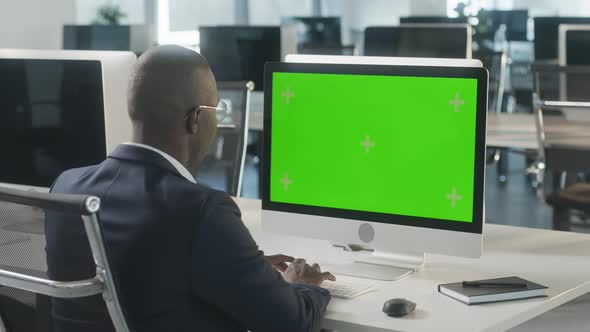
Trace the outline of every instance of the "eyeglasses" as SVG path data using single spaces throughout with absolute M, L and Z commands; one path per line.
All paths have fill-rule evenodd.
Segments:
M 203 105 L 199 106 L 196 106 L 187 111 L 186 117 L 188 117 L 190 113 L 191 112 L 195 110 L 199 111 L 204 109 L 207 110 L 211 110 L 215 111 L 216 118 L 218 122 L 222 121 L 231 111 L 231 110 L 227 103 L 222 100 L 220 100 L 217 106 L 213 107 L 214 106 L 207 106 Z

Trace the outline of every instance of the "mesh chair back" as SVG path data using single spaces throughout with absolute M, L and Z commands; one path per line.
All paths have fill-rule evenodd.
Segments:
M 117 332 L 129 331 L 120 307 L 102 239 L 102 234 L 96 216 L 100 202 L 97 197 L 41 193 L 0 187 L 0 314 L 8 332 L 25 331 L 51 331 L 49 311 L 50 303 L 48 296 L 59 298 L 76 298 L 102 294 Z M 45 211 L 76 215 L 84 225 L 96 267 L 96 274 L 85 280 L 67 281 L 50 280 L 48 276 L 45 229 Z
M 221 99 L 227 102 L 230 107 L 231 111 L 218 125 L 217 138 L 211 149 L 210 154 L 198 175 L 201 182 L 210 182 L 211 175 L 223 170 L 225 177 L 225 188 L 219 188 L 223 189 L 233 196 L 240 196 L 241 192 L 246 152 L 246 146 L 248 142 L 248 123 L 250 103 L 250 95 L 255 86 L 252 82 L 218 82 L 218 92 Z
M 45 254 L 44 209 L 4 201 L 0 201 L 0 269 L 12 272 L 25 274 L 41 278 L 47 278 L 47 267 Z M 0 315 L 4 318 L 7 331 L 50 331 L 42 326 L 41 322 L 49 323 L 49 315 L 48 299 L 26 290 L 0 286 Z

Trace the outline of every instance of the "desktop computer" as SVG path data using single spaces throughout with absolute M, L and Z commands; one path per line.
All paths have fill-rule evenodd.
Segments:
M 199 28 L 200 34 L 200 52 L 208 61 L 217 81 L 253 81 L 255 85 L 255 91 L 263 91 L 263 83 L 264 63 L 271 61 L 280 61 L 282 57 L 282 32 L 280 27 L 244 26 L 203 26 Z
M 341 21 L 340 17 L 287 17 L 289 18 L 284 18 L 282 24 L 286 26 L 294 26 L 296 33 L 298 52 L 299 53 L 307 48 L 328 47 L 337 47 L 342 45 L 341 32 Z
M 0 50 L 0 145 L 0 149 L 5 157 L 0 165 L 0 183 L 31 187 L 48 188 L 58 175 L 66 169 L 100 163 L 115 146 L 131 139 L 131 124 L 127 116 L 126 91 L 129 74 L 136 57 L 133 53 L 127 52 Z
M 534 43 L 534 52 L 536 61 L 557 61 L 558 57 L 558 44 L 559 24 L 590 24 L 590 17 L 534 17 L 534 34 L 535 38 Z
M 127 51 L 132 51 L 139 55 L 155 44 L 155 37 L 151 26 L 146 25 L 63 25 L 63 49 L 68 50 Z
M 397 66 L 395 58 L 388 58 L 388 63 L 365 65 L 376 60 L 364 57 L 354 60 L 349 57 L 321 57 L 335 59 L 330 63 L 273 63 L 266 66 L 262 210 L 262 225 L 265 230 L 295 236 L 311 237 L 346 244 L 359 244 L 374 250 L 373 255 L 353 257 L 355 263 L 328 267 L 334 273 L 384 280 L 394 280 L 421 267 L 424 262 L 424 252 L 478 258 L 481 254 L 484 207 L 485 138 L 488 74 L 477 60 L 467 60 L 461 68 L 461 60 L 437 67 L 437 59 L 417 59 L 415 66 L 410 59 L 402 59 Z M 306 61 L 301 56 L 287 60 Z M 356 64 L 343 64 L 349 60 Z
M 393 27 L 369 27 L 365 28 L 364 55 L 368 56 L 419 57 L 438 58 L 465 58 L 470 59 L 472 51 L 472 29 L 470 25 L 464 24 L 404 24 L 404 25 Z
M 506 26 L 506 39 L 509 41 L 527 41 L 528 25 L 529 16 L 528 15 L 528 10 L 524 9 L 522 10 L 484 10 L 479 14 L 480 23 L 486 30 L 481 32 L 485 39 L 493 40 L 496 32 L 502 24 Z
M 559 49 L 559 56 L 558 63 L 562 66 L 586 66 L 590 65 L 590 24 L 559 24 L 559 37 L 558 41 Z M 559 79 L 560 85 L 559 91 L 561 100 L 566 101 L 588 101 L 588 85 L 590 82 L 590 74 L 569 73 L 555 74 L 555 77 Z M 563 109 L 562 112 L 567 118 L 585 121 L 589 121 L 588 111 L 584 109 Z
M 584 66 L 590 65 L 590 24 L 559 24 L 559 65 L 575 66 L 579 65 Z

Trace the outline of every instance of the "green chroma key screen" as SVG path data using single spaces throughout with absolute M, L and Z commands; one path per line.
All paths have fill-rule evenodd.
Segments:
M 473 208 L 476 116 L 477 102 L 477 80 L 469 78 L 448 78 L 276 72 L 273 75 L 270 186 L 270 201 L 274 202 L 466 222 L 472 222 Z

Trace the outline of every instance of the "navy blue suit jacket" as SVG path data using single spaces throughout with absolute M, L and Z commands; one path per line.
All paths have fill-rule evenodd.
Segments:
M 311 331 L 319 329 L 322 316 L 330 299 L 328 292 L 318 287 L 287 284 L 264 257 L 241 220 L 239 209 L 227 194 L 187 181 L 167 160 L 157 153 L 140 147 L 120 145 L 105 161 L 98 165 L 66 171 L 54 183 L 52 192 L 97 195 L 102 201 L 99 218 L 122 305 L 132 329 L 137 332 L 166 331 Z M 46 217 L 47 256 L 49 277 L 59 280 L 72 280 L 93 276 L 95 272 L 88 243 L 79 217 L 47 212 Z M 99 295 L 90 298 L 71 300 L 52 300 L 52 316 L 56 332 L 104 332 L 113 330 L 105 305 Z

